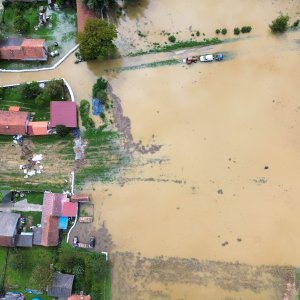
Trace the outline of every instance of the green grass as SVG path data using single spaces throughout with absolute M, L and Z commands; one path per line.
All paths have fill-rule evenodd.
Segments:
M 7 110 L 11 106 L 19 106 L 21 111 L 26 111 L 35 113 L 34 117 L 34 121 L 48 121 L 50 118 L 50 105 L 48 104 L 42 107 L 36 105 L 34 99 L 26 99 L 26 101 L 22 95 L 19 87 L 12 87 L 10 88 L 5 88 L 3 98 L 0 102 L 0 110 Z
M 75 181 L 76 187 L 83 185 L 87 181 L 94 181 L 111 182 L 118 179 L 120 169 L 124 168 L 130 160 L 129 155 L 126 155 L 121 146 L 121 137 L 118 132 L 110 131 L 106 131 L 99 129 L 90 129 L 84 132 L 83 137 L 88 141 L 88 145 L 86 149 L 86 165 L 75 174 Z
M 127 56 L 135 56 L 153 53 L 165 52 L 169 52 L 175 50 L 193 47 L 203 47 L 205 46 L 219 44 L 223 41 L 217 38 L 213 38 L 211 39 L 205 39 L 202 41 L 196 41 L 192 40 L 186 41 L 180 41 L 170 44 L 165 45 L 155 44 L 155 45 L 152 49 L 145 51 L 142 50 L 137 52 L 131 53 Z
M 16 253 L 14 249 L 9 249 L 9 255 L 7 268 L 6 272 L 5 285 L 6 291 L 13 290 L 22 292 L 26 294 L 26 299 L 31 299 L 35 296 L 25 293 L 25 288 L 36 289 L 37 287 L 28 283 L 34 268 L 40 264 L 50 264 L 55 259 L 56 249 L 52 248 L 45 248 L 36 246 L 32 248 L 18 248 L 19 254 L 17 259 L 22 260 L 22 266 L 17 269 L 14 265 L 14 261 L 16 258 Z M 41 299 L 53 299 L 45 294 L 46 295 L 41 295 Z
M 28 203 L 37 204 L 43 204 L 43 193 L 41 192 L 32 192 L 25 195 L 25 196 L 28 202 Z
M 31 227 L 32 226 L 36 226 L 37 224 L 41 224 L 41 218 L 42 214 L 41 212 L 29 211 L 27 212 L 14 210 L 13 212 L 21 214 L 21 217 L 26 218 L 26 228 L 28 223 L 29 217 L 32 221 Z

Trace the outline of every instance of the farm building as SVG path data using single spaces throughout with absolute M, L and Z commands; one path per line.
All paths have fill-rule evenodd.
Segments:
M 48 289 L 47 294 L 52 297 L 55 297 L 61 299 L 67 299 L 71 296 L 72 292 L 72 288 L 74 279 L 74 275 L 66 274 L 64 274 L 56 272 L 53 276 L 52 282 L 48 287 Z
M 17 233 L 19 225 L 20 214 L 16 213 L 0 212 L 0 246 L 9 247 L 14 247 L 16 242 L 15 237 Z
M 63 125 L 69 128 L 76 128 L 77 126 L 77 109 L 76 104 L 75 102 L 67 101 L 51 101 L 50 104 L 50 127 L 54 128 L 58 125 Z
M 33 39 L 11 38 L 0 39 L 0 59 L 5 60 L 10 60 L 33 61 L 47 61 L 48 57 L 47 45 L 44 39 Z

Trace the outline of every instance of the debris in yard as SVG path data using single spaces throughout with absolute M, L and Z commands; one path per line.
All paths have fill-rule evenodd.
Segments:
M 79 138 L 74 140 L 75 146 L 73 148 L 75 155 L 75 160 L 79 160 L 83 158 L 86 145 L 86 143 L 82 143 L 82 142 L 81 138 Z

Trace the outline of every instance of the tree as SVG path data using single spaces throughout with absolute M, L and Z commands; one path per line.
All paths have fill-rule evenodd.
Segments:
M 168 40 L 173 43 L 176 41 L 176 37 L 173 35 L 172 35 L 168 37 Z
M 53 276 L 53 272 L 50 267 L 49 264 L 40 264 L 34 268 L 31 274 L 31 276 L 29 280 L 29 282 L 32 288 L 40 290 L 45 291 L 47 287 L 52 280 Z
M 51 100 L 62 100 L 64 97 L 64 84 L 63 80 L 53 80 L 48 82 L 47 82 L 45 86 L 45 90 L 48 94 L 50 96 Z
M 69 128 L 68 128 L 64 125 L 57 125 L 56 127 L 56 131 L 58 135 L 58 136 L 63 137 L 67 136 L 68 135 L 70 131 Z
M 16 16 L 13 22 L 13 26 L 15 31 L 22 34 L 27 33 L 29 30 L 30 25 L 28 21 L 21 15 L 17 15 L 19 16 Z
M 33 100 L 31 99 L 35 99 L 40 93 L 41 95 L 42 90 L 39 86 L 38 82 L 34 81 L 30 83 L 24 83 L 19 86 L 21 93 L 23 98 Z
M 234 33 L 235 35 L 239 35 L 240 33 L 240 29 L 237 27 L 234 28 Z
M 244 26 L 241 28 L 241 32 L 243 33 L 247 33 L 251 32 L 252 28 L 251 26 Z
M 115 25 L 99 19 L 89 19 L 86 23 L 83 33 L 78 33 L 77 40 L 79 44 L 79 49 L 82 56 L 85 60 L 103 59 L 104 58 L 113 56 L 116 52 L 116 46 L 112 43 L 113 39 L 117 37 L 117 31 Z
M 105 90 L 106 90 L 107 86 L 107 81 L 101 77 L 97 81 L 93 86 L 93 97 L 96 97 L 99 92 Z
M 271 25 L 269 25 L 270 29 L 271 29 L 272 33 L 276 34 L 281 33 L 285 33 L 283 32 L 287 31 L 288 27 L 289 16 L 287 15 L 281 15 L 274 20 L 273 20 Z
M 224 27 L 221 31 L 222 34 L 225 35 L 227 34 L 227 29 L 225 28 Z
M 39 106 L 44 106 L 50 103 L 51 99 L 48 93 L 44 90 L 43 93 L 42 93 L 35 98 L 35 104 Z

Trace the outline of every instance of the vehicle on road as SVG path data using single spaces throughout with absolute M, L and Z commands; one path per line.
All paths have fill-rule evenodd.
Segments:
M 90 237 L 89 246 L 89 248 L 94 248 L 95 246 L 95 237 Z
M 74 236 L 73 241 L 73 247 L 78 247 L 78 245 L 79 241 L 78 236 Z
M 189 64 L 196 63 L 198 60 L 197 56 L 191 56 L 189 57 L 185 58 L 187 59 L 183 59 L 183 62 L 187 64 Z
M 203 55 L 199 57 L 200 62 L 210 62 L 214 61 L 214 55 L 212 54 L 206 54 L 208 55 Z
M 220 61 L 223 60 L 223 54 L 221 53 L 216 53 L 214 56 L 214 57 L 216 61 Z

